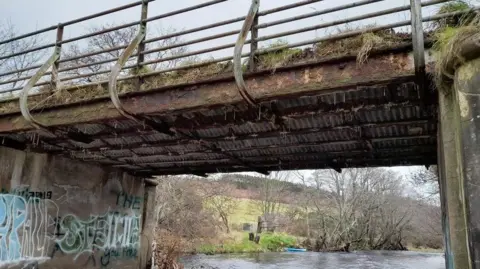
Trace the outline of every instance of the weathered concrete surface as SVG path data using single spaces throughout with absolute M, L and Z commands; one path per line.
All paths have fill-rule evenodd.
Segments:
M 442 208 L 447 210 L 447 226 L 444 232 L 447 236 L 446 240 L 451 240 L 446 242 L 449 247 L 446 252 L 447 269 L 469 268 L 469 261 L 467 237 L 466 209 L 462 178 L 459 172 L 459 165 L 458 155 L 460 151 L 456 137 L 459 129 L 456 97 L 455 93 L 449 92 L 450 93 L 440 92 L 439 94 L 440 122 L 441 131 L 439 142 L 440 151 L 439 162 L 441 179 L 440 180 L 441 198 L 446 200 L 446 205 Z
M 375 84 L 398 80 L 411 80 L 414 74 L 413 56 L 405 51 L 381 55 L 372 56 L 366 64 L 358 66 L 354 57 L 347 57 L 342 60 L 305 63 L 278 69 L 273 73 L 269 72 L 261 72 L 252 74 L 245 77 L 249 93 L 256 101 L 263 101 L 302 95 L 337 92 L 354 89 L 358 86 Z M 207 109 L 212 106 L 236 104 L 244 102 L 239 93 L 233 77 L 229 76 L 206 81 L 194 81 L 180 85 L 168 86 L 155 86 L 155 82 L 145 84 L 142 92 L 124 94 L 122 102 L 126 110 L 134 114 L 169 113 L 180 111 L 200 109 Z M 106 95 L 106 85 L 96 85 L 90 90 L 98 90 L 99 94 L 86 100 L 85 92 L 89 90 L 81 87 L 70 90 L 66 98 L 63 94 L 60 100 L 52 101 L 54 97 L 50 98 L 48 102 L 36 106 L 37 112 L 32 114 L 36 120 L 47 126 L 55 126 L 115 119 L 122 117 Z M 19 113 L 18 99 L 0 103 L 0 133 L 24 131 L 32 128 Z M 29 97 L 30 102 L 40 102 L 45 96 Z
M 54 269 L 75 268 L 143 268 L 152 253 L 148 253 L 152 238 L 154 188 L 146 186 L 145 181 L 114 170 L 110 170 L 97 166 L 74 161 L 61 157 L 30 153 L 0 147 L 0 268 L 50 268 Z
M 471 268 L 476 269 L 480 268 L 480 170 L 480 58 L 469 61 L 462 65 L 456 70 L 454 87 L 458 97 L 459 114 L 460 118 L 459 125 L 460 125 L 459 134 L 461 155 L 459 156 L 462 162 L 461 171 L 463 177 L 465 192 L 467 203 L 467 211 L 469 248 L 471 257 Z

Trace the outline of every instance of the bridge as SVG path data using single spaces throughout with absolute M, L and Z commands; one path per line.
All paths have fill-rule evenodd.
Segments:
M 57 36 L 49 43 L 36 45 L 22 51 L 0 55 L 0 63 L 6 67 L 11 60 L 45 51 L 51 54 L 27 66 L 12 69 L 0 68 L 0 87 L 3 98 L 0 102 L 0 119 L 1 159 L 6 165 L 0 182 L 7 190 L 26 185 L 44 191 L 67 182 L 77 186 L 85 196 L 92 197 L 87 186 L 100 185 L 104 188 L 113 180 L 122 187 L 115 194 L 117 203 L 126 196 L 143 196 L 142 207 L 138 203 L 138 216 L 142 216 L 142 227 L 135 231 L 142 237 L 152 237 L 154 182 L 147 178 L 159 175 L 190 174 L 205 176 L 210 173 L 251 171 L 266 174 L 275 170 L 312 169 L 393 166 L 439 164 L 442 194 L 443 221 L 446 243 L 447 268 L 477 268 L 480 241 L 475 236 L 479 227 L 473 208 L 479 203 L 474 186 L 478 168 L 474 168 L 478 147 L 472 133 L 478 133 L 475 95 L 464 95 L 459 108 L 456 95 L 438 91 L 433 78 L 437 64 L 432 47 L 435 41 L 435 27 L 475 11 L 477 7 L 465 10 L 431 12 L 450 0 L 410 1 L 411 5 L 399 5 L 363 13 L 359 11 L 390 1 L 374 0 L 354 1 L 308 12 L 298 11 L 322 0 L 299 1 L 266 9 L 255 0 L 243 12 L 248 15 L 159 35 L 148 35 L 149 24 L 176 16 L 195 16 L 195 12 L 228 4 L 229 0 L 210 1 L 161 14 L 149 14 L 148 9 L 157 2 L 144 0 L 0 41 L 0 48 L 41 35 Z M 132 9 L 140 9 L 140 17 L 130 23 L 99 28 L 84 34 L 63 38 L 69 29 L 98 18 Z M 45 258 L 47 263 L 66 265 L 71 263 L 35 252 L 30 255 L 21 253 L 2 256 L 1 261 L 21 264 L 30 258 Z M 116 43 L 81 51 L 89 42 L 130 30 L 133 34 L 127 43 Z M 467 59 L 478 59 L 478 39 L 468 39 L 459 54 Z M 138 268 L 144 268 L 151 246 L 143 241 L 125 246 L 139 248 Z M 479 76 L 477 71 L 476 76 L 454 80 L 458 88 L 473 92 Z M 360 15 L 326 21 L 317 19 L 347 11 Z M 307 34 L 335 27 L 340 31 L 312 38 Z M 312 23 L 289 31 L 282 28 L 310 19 Z M 64 247 L 63 253 L 79 255 L 87 250 Z M 97 213 L 111 206 L 109 197 L 102 198 L 96 202 L 104 205 Z M 460 118 L 471 119 L 472 125 L 459 127 Z M 452 60 L 452 74 L 464 65 Z M 73 44 L 80 48 L 74 55 L 65 48 Z M 238 24 L 238 29 L 223 31 L 217 29 Z M 68 212 L 76 206 L 68 204 L 59 211 Z M 277 42 L 278 38 L 292 37 L 292 42 Z M 234 37 L 236 41 L 223 44 L 224 37 Z M 76 209 L 77 215 L 89 216 L 87 212 Z M 467 69 L 479 70 L 478 61 Z M 121 260 L 115 266 L 131 266 Z M 198 50 L 188 50 L 193 45 L 200 45 Z M 279 19 L 268 19 L 275 14 Z

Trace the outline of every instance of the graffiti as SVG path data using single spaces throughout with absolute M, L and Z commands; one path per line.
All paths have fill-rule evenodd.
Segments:
M 26 201 L 22 197 L 6 194 L 8 195 L 0 195 L 0 261 L 11 261 L 21 259 L 21 246 L 18 234 L 26 219 L 27 211 L 26 207 L 27 205 Z
M 93 262 L 94 268 L 96 265 L 107 266 L 115 259 L 137 259 L 140 245 L 140 215 L 138 211 L 141 207 L 142 198 L 124 193 L 117 194 L 116 203 L 118 207 L 128 209 L 129 213 L 114 212 L 110 211 L 104 215 L 93 215 L 87 218 L 80 218 L 72 214 L 59 217 L 59 208 L 52 198 L 53 191 L 33 192 L 27 185 L 7 192 L 4 188 L 0 193 L 0 266 L 7 264 L 29 269 L 38 268 L 39 264 L 54 257 L 57 252 L 72 255 L 74 260 L 84 253 L 89 254 L 87 263 Z
M 131 208 L 129 209 L 139 210 L 142 200 L 142 198 L 137 196 L 126 194 L 128 193 L 122 192 L 117 195 L 117 200 L 116 204 L 125 208 Z
M 76 254 L 75 259 L 84 253 L 92 253 L 96 250 L 101 250 L 103 251 L 115 249 L 124 249 L 129 248 L 138 249 L 140 242 L 140 217 L 123 214 L 116 212 L 112 212 L 102 216 L 92 216 L 87 220 L 82 220 L 73 215 L 68 215 L 62 218 L 59 223 L 60 229 L 59 234 L 63 235 L 56 241 L 61 251 L 68 254 Z
M 135 248 L 125 248 L 121 249 L 109 249 L 105 251 L 100 260 L 102 265 L 104 267 L 109 265 L 111 260 L 116 259 L 136 259 L 138 254 L 137 251 L 139 251 Z
M 21 196 L 10 194 L 0 194 L 0 262 L 14 262 L 20 260 L 46 258 L 50 240 L 48 233 L 54 229 L 54 223 L 47 211 L 51 208 L 53 213 L 58 213 L 58 208 L 52 201 L 42 201 L 37 198 L 31 198 L 27 200 Z
M 23 198 L 29 202 L 35 202 L 39 200 L 48 199 L 48 200 L 52 199 L 53 192 L 51 191 L 31 191 L 28 186 L 22 186 L 9 191 L 4 188 L 0 189 L 0 194 L 10 194 L 23 197 Z M 37 199 L 31 199 L 33 198 L 39 198 Z

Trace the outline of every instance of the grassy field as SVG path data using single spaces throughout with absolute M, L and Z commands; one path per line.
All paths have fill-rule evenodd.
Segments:
M 236 204 L 235 208 L 233 212 L 229 217 L 230 224 L 235 225 L 242 225 L 243 223 L 247 223 L 256 224 L 258 220 L 258 217 L 262 215 L 262 209 L 261 211 L 262 206 L 261 201 L 248 199 L 233 198 Z M 288 204 L 280 204 L 279 209 L 280 213 L 285 212 L 293 208 L 293 206 Z

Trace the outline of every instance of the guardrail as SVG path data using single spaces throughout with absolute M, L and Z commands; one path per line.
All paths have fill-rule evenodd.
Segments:
M 117 80 L 122 80 L 149 76 L 201 67 L 216 63 L 229 62 L 235 59 L 233 49 L 237 47 L 236 54 L 237 58 L 235 68 L 238 77 L 242 75 L 240 59 L 248 58 L 248 71 L 255 71 L 258 67 L 258 57 L 276 51 L 316 44 L 323 42 L 356 36 L 368 32 L 374 32 L 402 27 L 402 31 L 411 32 L 415 51 L 415 62 L 418 73 L 424 72 L 423 34 L 424 24 L 468 12 L 462 11 L 422 16 L 422 9 L 449 2 L 448 0 L 431 0 L 427 1 L 411 0 L 412 5 L 402 5 L 360 14 L 361 8 L 374 6 L 382 2 L 395 2 L 387 0 L 362 0 L 340 5 L 332 5 L 333 1 L 305 0 L 264 10 L 259 0 L 253 0 L 253 8 L 260 8 L 248 16 L 242 16 L 192 28 L 147 38 L 143 36 L 141 40 L 123 60 L 125 64 L 120 66 L 122 72 Z M 109 68 L 120 59 L 120 53 L 127 48 L 129 44 L 111 45 L 103 49 L 68 55 L 62 51 L 65 45 L 80 42 L 79 48 L 87 40 L 114 32 L 138 26 L 140 31 L 148 29 L 149 23 L 183 14 L 188 14 L 193 17 L 198 10 L 226 4 L 233 0 L 213 0 L 163 14 L 148 17 L 148 6 L 155 0 L 143 0 L 94 14 L 0 41 L 0 46 L 7 46 L 17 41 L 30 38 L 38 35 L 56 31 L 56 40 L 52 42 L 7 55 L 0 55 L 0 63 L 49 49 L 54 51 L 47 66 L 41 62 L 17 69 L 5 70 L 0 64 L 0 93 L 8 93 L 17 94 L 28 85 L 25 95 L 38 92 L 38 87 L 47 86 L 53 91 L 63 84 L 108 83 L 108 75 L 113 71 Z M 65 39 L 63 34 L 72 26 L 97 18 L 139 6 L 141 6 L 141 15 L 139 20 Z M 310 33 L 325 29 L 339 28 L 373 19 L 376 24 L 366 27 L 313 38 L 295 38 L 293 42 L 270 47 L 261 47 L 260 43 L 303 33 Z M 313 18 L 322 19 L 325 15 L 357 10 L 358 15 L 309 25 L 291 30 L 283 30 L 275 26 L 291 25 L 295 22 Z M 263 18 L 291 10 L 298 11 L 301 6 L 305 8 L 317 4 L 329 3 L 329 7 L 291 16 L 284 16 L 280 19 L 263 22 Z M 201 45 L 208 41 L 219 41 L 226 37 L 233 37 L 240 35 L 239 42 L 228 43 L 205 47 L 197 50 L 185 50 L 192 45 Z M 209 31 L 244 21 L 250 22 L 243 29 L 231 30 L 209 35 Z M 405 12 L 412 14 L 410 19 L 402 20 L 401 15 L 384 21 L 388 23 L 379 23 L 381 18 L 386 15 L 405 14 Z M 160 46 L 148 45 L 175 38 L 184 38 L 180 41 Z M 191 57 L 201 55 L 206 56 L 210 53 L 217 54 L 212 58 L 205 58 L 200 61 L 189 62 Z M 147 57 L 174 50 L 179 53 L 157 58 Z M 173 65 L 154 68 L 151 66 L 174 61 Z M 119 55 L 95 60 L 97 56 L 106 54 Z M 243 44 L 249 44 L 248 52 L 242 53 Z M 192 40 L 188 36 L 205 34 Z M 84 70 L 95 67 L 93 73 Z M 261 35 L 264 30 L 270 34 Z M 251 37 L 247 39 L 248 32 Z

